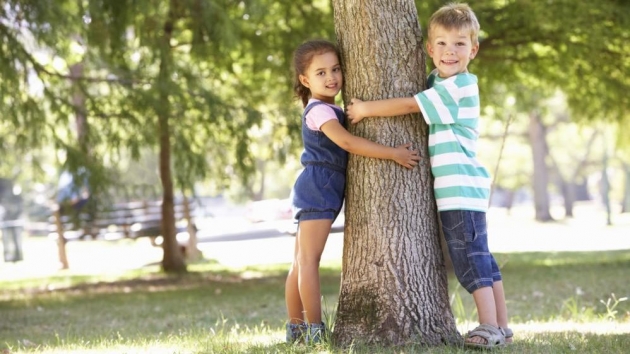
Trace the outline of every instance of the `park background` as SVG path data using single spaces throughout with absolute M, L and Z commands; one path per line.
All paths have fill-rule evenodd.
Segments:
M 0 167 L 4 264 L 0 264 L 3 300 L 0 310 L 1 341 L 11 352 L 74 349 L 87 337 L 59 329 L 35 338 L 22 334 L 55 325 L 29 321 L 42 286 L 51 291 L 42 297 L 71 298 L 76 283 L 98 284 L 137 275 L 138 279 L 165 271 L 216 272 L 214 261 L 237 274 L 265 273 L 254 266 L 289 263 L 293 236 L 281 233 L 248 240 L 245 234 L 286 228 L 286 200 L 300 167 L 299 106 L 291 97 L 290 52 L 307 37 L 335 38 L 332 4 L 327 1 L 258 1 L 138 2 L 58 1 L 54 6 L 42 1 L 5 1 L 0 9 L 2 117 L 1 125 L 3 157 Z M 587 263 L 608 259 L 623 272 L 628 270 L 630 187 L 630 154 L 627 137 L 629 8 L 625 2 L 612 0 L 599 3 L 504 1 L 473 1 L 483 29 L 480 53 L 469 68 L 482 79 L 482 121 L 479 157 L 495 178 L 489 222 L 491 245 L 498 253 L 532 252 L 548 262 L 559 252 L 590 252 Z M 57 245 L 50 217 L 58 202 L 60 178 L 65 171 L 89 185 L 90 198 L 97 199 L 101 208 L 133 201 L 160 201 L 169 190 L 172 200 L 185 196 L 194 202 L 201 259 L 178 261 L 177 253 L 165 260 L 163 248 L 153 246 L 146 239 L 109 241 L 101 239 L 66 244 L 70 268 L 60 272 Z M 584 286 L 569 286 L 573 294 L 560 300 L 560 308 L 589 323 L 608 321 L 606 326 L 568 326 L 577 333 L 607 333 L 628 343 L 627 277 L 624 272 L 582 304 Z M 264 330 L 263 351 L 295 350 L 266 344 L 280 342 L 283 309 L 277 306 Z M 342 256 L 340 234 L 333 234 L 325 257 L 338 272 Z M 444 1 L 415 1 L 423 31 L 428 17 Z M 101 342 L 120 345 L 106 333 L 100 335 Z M 217 325 L 214 312 L 206 321 L 208 328 Z M 458 313 L 464 322 L 474 320 L 474 315 Z M 522 291 L 537 298 L 547 291 Z M 528 332 L 526 313 L 518 321 Z M 256 335 L 256 324 L 243 325 Z M 594 275 L 594 269 L 575 267 Z M 182 351 L 204 351 L 193 346 Z M 529 349 L 538 350 L 534 338 Z M 594 252 L 614 252 L 607 257 Z

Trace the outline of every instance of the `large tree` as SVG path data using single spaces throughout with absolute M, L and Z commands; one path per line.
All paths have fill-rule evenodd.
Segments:
M 347 345 L 358 339 L 370 343 L 399 344 L 411 341 L 432 345 L 453 341 L 459 337 L 449 305 L 446 272 L 441 251 L 436 210 L 433 194 L 427 146 L 427 126 L 417 114 L 387 119 L 369 119 L 356 126 L 350 127 L 352 133 L 389 146 L 410 142 L 421 151 L 422 160 L 416 169 L 406 170 L 391 162 L 351 155 L 347 175 L 345 234 L 342 279 L 334 336 L 340 344 Z M 425 67 L 422 36 L 415 5 L 412 0 L 394 2 L 386 0 L 362 2 L 335 0 L 333 4 L 337 37 L 341 50 L 345 77 L 344 102 L 353 97 L 368 100 L 410 96 L 424 87 Z

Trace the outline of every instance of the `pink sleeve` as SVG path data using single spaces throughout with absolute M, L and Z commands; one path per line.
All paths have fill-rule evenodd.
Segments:
M 335 112 L 333 108 L 325 104 L 319 104 L 311 109 L 306 116 L 306 123 L 309 129 L 316 131 L 320 131 L 320 127 L 325 123 L 331 120 L 338 120 Z

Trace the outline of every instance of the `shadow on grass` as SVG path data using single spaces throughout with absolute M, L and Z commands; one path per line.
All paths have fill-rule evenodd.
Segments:
M 287 347 L 282 342 L 285 322 L 284 283 L 288 264 L 230 269 L 210 260 L 189 265 L 189 274 L 173 276 L 153 271 L 138 272 L 131 278 L 108 280 L 68 276 L 70 281 L 68 286 L 55 285 L 65 277 L 47 279 L 37 286 L 11 290 L 0 290 L 0 342 L 18 346 L 18 341 L 25 340 L 46 347 L 63 347 L 69 344 L 93 343 L 152 343 L 167 339 L 197 342 L 203 338 L 207 341 L 218 334 L 236 334 L 237 342 L 244 338 L 266 336 L 262 344 L 249 344 L 246 351 L 251 353 L 284 352 Z M 630 268 L 630 254 L 626 251 L 580 252 L 501 254 L 495 255 L 502 268 L 512 323 L 523 323 L 559 319 L 583 321 L 604 316 L 608 309 L 599 301 L 609 298 L 611 293 L 628 296 L 627 273 Z M 325 312 L 334 314 L 337 304 L 341 269 L 339 265 L 326 265 L 320 270 Z M 520 337 L 526 346 L 545 347 L 547 341 L 555 348 L 569 348 L 560 335 L 551 335 L 550 339 L 544 336 Z M 618 318 L 630 320 L 629 302 L 622 302 L 616 309 Z M 243 348 L 237 343 L 232 343 L 224 337 L 219 337 L 217 344 L 212 341 L 206 345 L 233 348 Z M 628 336 L 607 335 L 598 342 L 622 342 L 630 345 Z M 474 309 L 471 296 L 461 293 L 465 309 Z M 577 336 L 570 336 L 578 352 L 587 345 Z M 460 320 L 476 320 L 473 312 L 466 315 L 456 314 Z M 454 279 L 449 277 L 451 292 L 460 292 Z M 302 349 L 290 347 L 288 352 L 303 353 Z M 442 348 L 449 351 L 430 351 L 435 353 L 458 352 L 450 348 Z M 505 350 L 517 353 L 520 344 Z M 574 299 L 577 304 L 567 305 L 567 299 Z

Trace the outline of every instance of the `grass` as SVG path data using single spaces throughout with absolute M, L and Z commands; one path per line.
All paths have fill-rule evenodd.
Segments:
M 47 278 L 0 281 L 2 300 L 0 304 L 0 346 L 12 353 L 177 353 L 310 353 L 310 348 L 282 344 L 284 319 L 283 287 L 286 265 L 247 267 L 230 269 L 213 262 L 202 262 L 191 266 L 191 273 L 182 277 L 172 277 L 160 274 L 151 268 L 122 276 L 120 280 L 90 278 L 80 275 L 72 275 Z M 503 266 L 512 325 L 516 333 L 516 343 L 503 351 L 518 353 L 625 353 L 630 346 L 630 303 L 622 298 L 630 292 L 627 275 L 630 268 L 630 253 L 626 251 L 594 252 L 498 254 L 497 259 Z M 461 329 L 472 328 L 476 318 L 471 298 L 450 279 L 454 311 Z M 328 314 L 335 312 L 339 284 L 340 264 L 328 262 L 322 268 L 322 290 Z M 346 352 L 367 353 L 379 352 L 394 353 L 422 352 L 441 353 L 459 353 L 465 350 L 451 347 L 429 349 L 411 345 L 399 348 L 356 347 Z M 339 354 L 343 351 L 326 345 L 318 349 Z
M 82 270 L 35 272 L 18 265 L 0 265 L 0 353 L 347 353 L 463 353 L 472 351 L 454 347 L 428 348 L 412 344 L 395 348 L 357 345 L 343 350 L 326 343 L 314 348 L 283 344 L 285 313 L 283 293 L 287 264 L 228 267 L 208 259 L 189 266 L 190 274 L 179 277 L 160 274 L 156 265 L 130 268 L 119 265 L 122 259 L 141 261 L 135 256 L 144 245 L 136 243 L 103 243 L 95 241 L 72 244 L 69 253 L 73 258 L 84 257 Z M 494 253 L 503 271 L 512 328 L 515 333 L 515 343 L 501 351 L 507 353 L 627 353 L 630 346 L 630 290 L 630 251 L 619 251 Z M 476 316 L 472 299 L 451 276 L 449 283 L 453 310 L 461 333 L 476 326 Z M 326 316 L 333 317 L 337 303 L 340 277 L 340 260 L 322 263 L 321 278 Z M 105 272 L 97 267 L 91 259 L 97 253 L 112 263 Z M 45 252 L 54 256 L 54 248 L 42 241 L 28 240 L 29 247 L 48 247 Z

